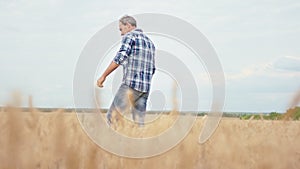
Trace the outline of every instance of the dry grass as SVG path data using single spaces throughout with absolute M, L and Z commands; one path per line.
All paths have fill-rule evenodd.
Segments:
M 198 139 L 202 125 L 204 121 L 201 117 L 197 118 L 194 126 L 186 138 L 179 144 L 168 152 L 151 158 L 139 159 L 123 158 L 110 153 L 101 149 L 89 139 L 82 129 L 78 121 L 75 112 L 67 113 L 62 110 L 46 113 L 40 112 L 33 108 L 28 112 L 24 112 L 20 109 L 8 106 L 0 111 L 0 169 L 12 169 L 16 168 L 25 169 L 33 169 L 37 168 L 46 169 L 82 169 L 136 169 L 214 169 L 218 168 L 231 169 L 251 168 L 260 169 L 285 169 L 300 168 L 300 121 L 240 120 L 236 118 L 223 118 L 218 128 L 212 137 L 204 144 L 198 144 Z M 155 135 L 171 125 L 179 114 L 172 113 L 168 115 L 163 115 L 153 123 L 145 127 L 144 132 L 133 136 L 148 136 Z M 137 132 L 129 132 L 137 128 L 135 125 L 125 121 L 115 129 L 128 135 Z
M 177 168 L 181 169 L 198 168 L 208 169 L 219 168 L 298 168 L 300 167 L 300 121 L 271 121 L 263 120 L 245 121 L 233 118 L 223 118 L 217 131 L 209 141 L 202 145 L 197 143 L 200 129 L 203 122 L 201 118 L 197 119 L 196 123 L 190 133 L 181 143 L 171 150 L 159 156 L 145 159 L 138 159 L 122 158 L 111 154 L 103 150 L 93 143 L 86 135 L 81 128 L 77 120 L 75 113 L 65 113 L 61 110 L 49 113 L 42 113 L 35 110 L 31 112 L 23 112 L 19 109 L 10 107 L 0 113 L 0 168 L 68 168 L 97 168 L 101 169 L 130 168 L 152 168 Z M 160 121 L 162 126 L 168 120 L 169 116 L 165 116 Z
M 171 112 L 166 115 L 158 114 L 160 115 L 147 115 L 152 117 L 151 120 L 147 120 L 146 119 L 145 125 L 143 128 L 139 127 L 138 124 L 133 122 L 130 115 L 126 116 L 123 116 L 116 112 L 112 112 L 112 128 L 119 133 L 125 136 L 130 137 L 139 138 L 154 137 L 162 133 L 168 129 L 174 124 L 177 119 L 179 115 L 178 112 L 174 111 L 172 112 Z M 102 118 L 105 120 L 106 119 L 105 114 L 102 114 Z M 114 120 L 117 119 L 119 120 Z

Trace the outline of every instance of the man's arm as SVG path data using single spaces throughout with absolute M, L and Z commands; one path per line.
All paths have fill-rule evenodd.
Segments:
M 103 84 L 107 76 L 116 69 L 119 65 L 117 64 L 113 61 L 112 60 L 111 64 L 110 64 L 102 75 L 97 81 L 98 88 L 99 87 L 101 87 L 102 89 L 103 85 Z
M 134 36 L 133 38 L 132 34 L 128 34 L 124 36 L 122 40 L 122 44 L 117 54 L 110 65 L 108 67 L 101 77 L 98 79 L 97 84 L 99 87 L 103 87 L 103 84 L 107 76 L 112 72 L 127 59 L 131 51 L 131 47 L 134 41 Z

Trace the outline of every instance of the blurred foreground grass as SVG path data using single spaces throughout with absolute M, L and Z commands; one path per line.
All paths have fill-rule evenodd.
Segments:
M 206 117 L 197 117 L 195 124 L 184 140 L 170 150 L 160 155 L 154 157 L 141 159 L 134 159 L 121 157 L 110 153 L 97 146 L 86 134 L 81 127 L 76 116 L 75 112 L 66 112 L 62 109 L 45 113 L 32 108 L 27 112 L 15 107 L 7 107 L 0 112 L 0 169 L 100 169 L 154 169 L 212 169 L 216 168 L 245 169 L 249 168 L 264 169 L 268 168 L 277 169 L 298 169 L 300 165 L 300 121 L 282 120 L 241 120 L 238 118 L 223 118 L 220 123 L 216 131 L 210 139 L 203 144 L 198 144 L 198 138 Z M 172 126 L 176 113 L 171 113 L 161 116 L 153 127 L 151 132 L 161 132 L 164 127 Z M 134 127 L 124 126 L 118 129 L 121 131 L 126 129 L 127 133 L 136 132 Z

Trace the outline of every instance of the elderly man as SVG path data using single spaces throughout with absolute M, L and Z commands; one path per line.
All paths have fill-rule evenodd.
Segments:
M 137 24 L 135 19 L 131 16 L 125 16 L 122 17 L 119 21 L 119 29 L 123 37 L 122 40 L 121 46 L 119 50 L 111 63 L 107 68 L 100 78 L 98 79 L 97 84 L 99 87 L 103 87 L 103 84 L 107 76 L 116 69 L 119 65 L 123 65 L 123 76 L 122 83 L 116 94 L 114 99 L 107 113 L 108 124 L 111 124 L 112 120 L 112 112 L 117 111 L 120 113 L 122 113 L 130 107 L 131 112 L 133 120 L 139 124 L 140 126 L 144 126 L 144 121 L 147 103 L 151 82 L 152 77 L 155 72 L 155 47 L 153 43 L 149 38 L 141 29 L 137 29 Z M 131 96 L 129 99 L 128 93 L 131 92 Z M 140 117 L 136 120 L 136 116 Z

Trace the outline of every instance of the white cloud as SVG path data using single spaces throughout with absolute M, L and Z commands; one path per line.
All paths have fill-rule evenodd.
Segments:
M 272 68 L 276 70 L 288 71 L 293 72 L 300 72 L 300 57 L 290 56 L 283 56 L 285 57 L 281 57 L 277 59 L 273 62 L 271 64 Z
M 243 79 L 254 76 L 261 76 L 276 77 L 280 78 L 281 77 L 291 77 L 300 76 L 300 57 L 290 56 L 284 56 L 273 60 L 267 63 L 257 64 L 248 66 L 243 69 L 238 73 L 226 73 L 226 79 L 229 80 L 238 80 Z
M 295 92 L 299 90 L 300 84 L 300 72 L 299 68 L 300 62 L 300 58 L 292 56 L 284 56 L 272 60 L 266 63 L 257 64 L 248 66 L 243 69 L 238 73 L 226 73 L 227 95 L 227 101 L 228 109 L 231 110 L 238 109 L 248 111 L 246 110 L 257 111 L 265 111 L 269 110 L 276 111 L 284 111 L 288 108 L 289 102 Z

